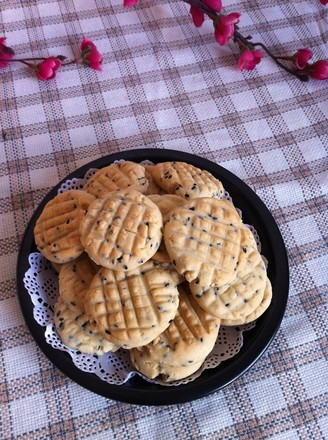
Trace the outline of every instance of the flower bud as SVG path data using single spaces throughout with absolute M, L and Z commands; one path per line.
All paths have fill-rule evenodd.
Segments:
M 241 71 L 244 70 L 254 70 L 254 69 L 258 63 L 259 64 L 263 56 L 263 55 L 262 51 L 258 50 L 254 50 L 246 49 L 241 54 L 238 61 L 238 66 Z
M 125 8 L 130 7 L 131 7 L 137 4 L 138 2 L 138 0 L 124 0 L 124 5 L 123 3 L 124 7 L 127 7 Z
M 206 5 L 210 8 L 215 12 L 220 12 L 222 8 L 222 1 L 220 0 L 204 0 L 205 5 Z
M 324 80 L 328 79 L 328 61 L 324 60 L 320 60 L 310 66 L 309 73 L 309 74 L 312 78 L 320 80 Z
M 221 45 L 226 45 L 230 37 L 234 34 L 234 28 L 235 24 L 239 23 L 240 14 L 238 13 L 232 13 L 228 15 L 227 16 L 223 15 L 220 16 L 215 24 L 215 38 L 217 42 Z
M 311 50 L 306 48 L 302 48 L 304 49 L 299 49 L 291 58 L 291 59 L 293 63 L 298 69 L 302 70 L 308 66 L 308 62 L 312 57 L 313 54 Z
M 14 56 L 14 52 L 11 48 L 6 46 L 5 43 L 6 39 L 5 37 L 1 37 L 0 40 L 0 60 L 1 58 L 0 64 L 0 68 L 2 68 L 6 67 L 9 63 L 9 62 Z
M 196 7 L 193 5 L 191 5 L 190 8 L 190 13 L 192 17 L 193 22 L 196 27 L 201 27 L 204 21 L 204 13 Z
M 60 60 L 56 58 L 49 57 L 40 63 L 35 66 L 35 73 L 38 78 L 43 81 L 46 81 L 54 78 L 58 69 L 60 68 L 61 64 Z
M 89 38 L 85 37 L 82 42 L 81 45 L 81 55 L 82 63 L 96 70 L 102 70 L 101 68 L 101 64 L 103 59 L 102 56 L 98 50 L 96 46 Z

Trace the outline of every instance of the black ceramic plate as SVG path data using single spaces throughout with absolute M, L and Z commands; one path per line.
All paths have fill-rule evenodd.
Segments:
M 55 366 L 71 379 L 91 391 L 108 398 L 129 403 L 149 405 L 164 405 L 180 403 L 200 398 L 226 386 L 246 372 L 262 355 L 273 339 L 281 323 L 287 302 L 289 285 L 289 272 L 285 246 L 278 228 L 271 214 L 256 194 L 242 181 L 230 172 L 214 163 L 200 157 L 182 152 L 170 150 L 140 149 L 113 154 L 94 161 L 80 168 L 68 176 L 48 193 L 33 215 L 24 235 L 18 258 L 17 269 L 17 284 L 19 300 L 24 317 L 31 333 L 38 345 Z M 131 160 L 137 162 L 148 159 L 154 162 L 173 161 L 184 161 L 208 171 L 221 180 L 224 186 L 231 196 L 236 206 L 242 210 L 244 222 L 253 225 L 259 234 L 262 245 L 262 252 L 269 262 L 268 273 L 273 289 L 273 297 L 271 305 L 262 317 L 258 319 L 256 327 L 244 333 L 244 343 L 239 353 L 229 360 L 222 362 L 218 367 L 204 371 L 201 376 L 192 382 L 173 387 L 165 387 L 147 382 L 137 376 L 122 385 L 109 385 L 93 374 L 83 372 L 76 367 L 67 353 L 54 349 L 45 341 L 44 330 L 33 318 L 33 305 L 23 283 L 24 275 L 29 266 L 28 261 L 29 254 L 36 251 L 33 234 L 33 229 L 36 221 L 46 203 L 57 194 L 58 187 L 65 181 L 74 177 L 82 178 L 89 168 L 101 168 L 119 159 Z

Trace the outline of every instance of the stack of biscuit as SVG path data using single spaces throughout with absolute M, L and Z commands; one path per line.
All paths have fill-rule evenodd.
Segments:
M 250 230 L 243 222 L 234 205 L 223 197 L 225 193 L 222 183 L 209 172 L 183 162 L 169 162 L 147 165 L 127 161 L 110 165 L 96 172 L 80 190 L 68 190 L 59 194 L 47 203 L 36 223 L 34 233 L 37 248 L 54 266 L 59 274 L 59 297 L 55 307 L 55 327 L 64 344 L 79 351 L 100 356 L 123 348 L 129 350 L 132 364 L 138 371 L 151 379 L 160 377 L 167 382 L 183 379 L 198 370 L 215 345 L 220 325 L 233 326 L 252 322 L 263 314 L 271 302 L 272 291 L 265 264 Z

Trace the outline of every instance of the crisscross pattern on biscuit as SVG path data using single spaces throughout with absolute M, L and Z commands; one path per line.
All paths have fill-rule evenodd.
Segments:
M 119 189 L 123 189 L 130 188 L 145 193 L 148 187 L 149 182 L 146 176 L 146 170 L 142 165 L 128 161 L 112 164 L 99 170 L 93 177 L 91 177 L 84 187 L 84 190 L 92 194 L 97 197 L 101 197 L 112 191 Z
M 254 311 L 259 305 L 263 298 L 267 277 L 265 264 L 259 252 L 254 248 L 249 255 L 246 263 L 242 270 L 237 271 L 236 279 L 232 282 L 219 287 L 212 287 L 208 289 L 204 289 L 195 283 L 190 284 L 191 290 L 195 298 L 202 308 L 209 311 L 214 315 L 222 319 L 239 319 L 248 315 Z
M 224 194 L 224 189 L 222 183 L 211 174 L 205 170 L 202 170 L 190 164 L 182 162 L 165 162 L 154 165 L 156 166 L 151 170 L 152 176 L 156 183 L 169 193 L 178 195 L 186 199 L 191 199 L 197 197 L 214 197 L 221 198 Z
M 187 294 L 185 290 L 179 287 L 179 306 L 175 317 L 166 330 L 147 346 L 147 350 L 151 359 L 159 363 L 165 363 L 174 366 L 182 366 L 195 363 L 206 357 L 213 347 L 217 338 L 220 324 L 220 320 L 202 309 L 194 299 L 191 294 Z
M 147 344 L 156 337 L 169 325 L 169 321 L 174 318 L 178 305 L 178 291 L 175 283 L 169 273 L 149 262 L 135 270 L 126 272 L 101 269 L 94 278 L 86 297 L 85 306 L 90 318 L 96 321 L 104 334 L 113 342 L 118 345 L 129 348 Z
M 270 304 L 272 299 L 272 286 L 269 278 L 267 278 L 263 296 L 262 300 L 258 307 L 250 314 L 245 314 L 241 315 L 238 319 L 231 319 L 233 320 L 226 319 L 222 320 L 222 325 L 231 326 L 241 325 L 246 324 L 252 322 L 256 320 L 266 311 Z
M 83 248 L 81 244 L 79 232 L 80 222 L 89 206 L 94 200 L 93 196 L 80 190 L 70 190 L 58 195 L 47 203 L 36 223 L 34 230 L 34 235 L 36 244 L 40 252 L 51 261 L 59 263 L 64 263 L 78 257 L 83 252 Z
M 147 261 L 157 250 L 160 244 L 162 236 L 162 217 L 158 207 L 141 194 L 136 192 L 127 193 L 116 192 L 107 197 L 96 200 L 90 207 L 81 225 L 81 241 L 90 257 L 99 265 L 118 270 L 131 270 Z
M 172 211 L 164 229 L 164 240 L 168 252 L 179 273 L 183 275 L 188 282 L 196 280 L 203 286 L 223 284 L 233 278 L 240 252 L 242 223 L 240 218 L 230 203 L 224 200 L 204 198 L 194 200 L 182 207 Z

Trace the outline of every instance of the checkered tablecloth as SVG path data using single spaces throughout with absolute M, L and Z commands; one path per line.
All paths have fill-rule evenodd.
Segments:
M 0 439 L 119 439 L 225 439 L 316 440 L 328 438 L 328 371 L 327 318 L 328 264 L 327 252 L 328 134 L 328 82 L 312 80 L 304 84 L 281 70 L 266 56 L 253 72 L 240 72 L 236 66 L 239 51 L 233 41 L 221 48 L 214 40 L 212 24 L 208 19 L 199 30 L 192 24 L 187 5 L 179 0 L 142 0 L 133 9 L 123 9 L 121 0 L 49 0 L 27 1 L 7 0 L 0 3 L 0 33 L 20 58 L 64 55 L 71 59 L 79 54 L 79 45 L 84 35 L 90 37 L 104 56 L 102 72 L 74 64 L 63 67 L 52 81 L 38 82 L 32 71 L 17 63 L 0 70 L 0 353 Z M 49 189 L 78 167 L 106 154 L 138 148 L 173 149 L 192 153 L 216 162 L 243 179 L 263 200 L 276 220 L 286 244 L 290 265 L 290 296 L 282 325 L 269 349 L 247 373 L 226 388 L 207 397 L 180 405 L 149 407 L 122 403 L 99 396 L 83 388 L 62 374 L 44 355 L 30 334 L 22 316 L 17 296 L 15 267 L 22 236 L 32 214 Z M 317 0 L 297 0 L 290 2 L 275 0 L 225 0 L 225 12 L 241 12 L 240 31 L 263 42 L 277 54 L 291 54 L 304 47 L 313 49 L 313 60 L 328 59 L 328 9 Z

